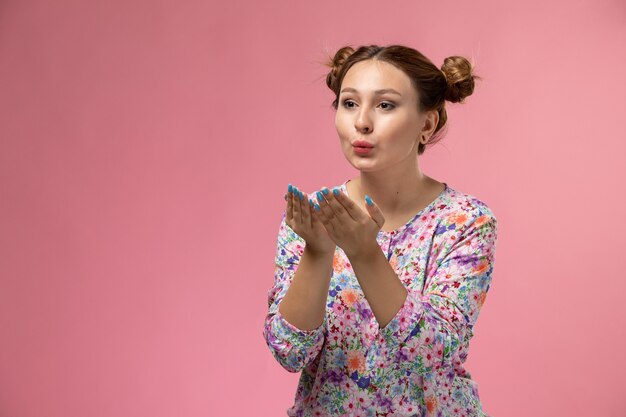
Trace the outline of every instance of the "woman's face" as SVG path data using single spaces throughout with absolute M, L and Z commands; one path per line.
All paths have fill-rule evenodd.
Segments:
M 361 171 L 369 171 L 383 169 L 410 158 L 416 159 L 418 146 L 425 118 L 418 112 L 417 93 L 406 74 L 394 66 L 386 62 L 375 60 L 360 61 L 350 68 L 342 81 L 335 120 L 336 127 L 344 154 L 353 166 Z M 360 152 L 353 146 L 354 142 L 361 140 L 367 142 L 373 146 L 367 153 Z M 388 89 L 395 90 L 378 93 L 375 91 Z

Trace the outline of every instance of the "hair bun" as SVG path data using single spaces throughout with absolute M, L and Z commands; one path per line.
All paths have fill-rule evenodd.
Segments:
M 473 74 L 473 65 L 465 58 L 461 56 L 451 56 L 445 59 L 441 69 L 447 81 L 447 88 L 444 99 L 453 102 L 463 102 L 465 98 L 469 96 L 474 92 L 475 80 L 481 78 Z
M 327 62 L 326 65 L 331 68 L 331 69 L 327 75 L 326 80 L 327 85 L 331 90 L 335 90 L 334 86 L 336 82 L 338 75 L 346 60 L 353 54 L 355 50 L 349 46 L 340 48 L 335 54 L 334 57 Z

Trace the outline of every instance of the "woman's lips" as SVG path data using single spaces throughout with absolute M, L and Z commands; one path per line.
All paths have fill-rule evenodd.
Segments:
M 364 147 L 373 147 L 373 145 L 368 142 L 360 140 L 358 140 L 352 143 L 353 146 Z
M 369 147 L 353 146 L 355 153 L 363 155 L 371 153 L 373 149 L 373 147 Z

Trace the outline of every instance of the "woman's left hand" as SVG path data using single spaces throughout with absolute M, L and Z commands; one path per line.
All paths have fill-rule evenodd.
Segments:
M 338 188 L 330 190 L 324 186 L 321 191 L 316 194 L 320 210 L 311 210 L 324 226 L 331 239 L 345 252 L 348 257 L 361 254 L 372 249 L 374 245 L 378 246 L 376 238 L 385 221 L 384 215 L 374 202 L 370 205 L 366 203 L 367 212 L 363 211 L 360 207 Z

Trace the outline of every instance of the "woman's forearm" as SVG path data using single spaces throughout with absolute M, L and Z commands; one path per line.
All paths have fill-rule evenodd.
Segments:
M 366 299 L 378 323 L 380 328 L 384 328 L 398 313 L 404 304 L 407 298 L 408 292 L 404 285 L 388 261 L 380 246 L 374 242 L 373 244 L 363 248 L 360 254 L 349 256 L 350 263 L 352 267 Z
M 304 251 L 290 285 L 279 305 L 280 314 L 290 323 L 302 330 L 312 330 L 318 328 L 323 322 L 326 312 L 326 306 L 333 263 L 334 252 L 317 253 L 310 250 L 305 247 Z

